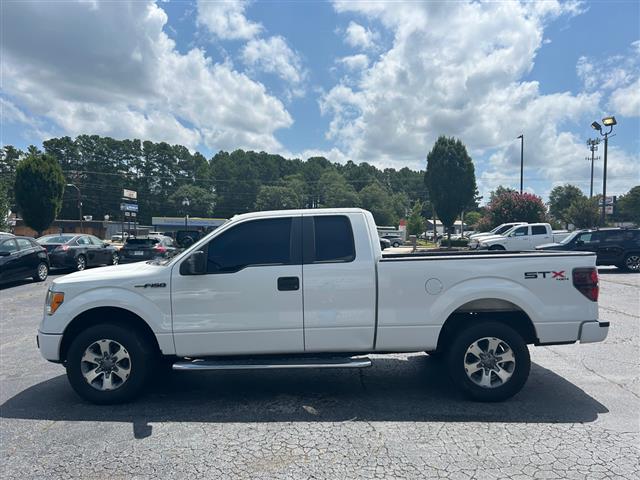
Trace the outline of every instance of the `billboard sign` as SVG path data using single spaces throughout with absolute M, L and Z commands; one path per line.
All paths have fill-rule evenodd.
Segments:
M 135 200 L 137 200 L 137 192 L 132 190 L 127 189 L 123 189 L 123 198 Z
M 121 203 L 121 211 L 130 212 L 138 212 L 138 206 L 137 204 L 125 203 Z

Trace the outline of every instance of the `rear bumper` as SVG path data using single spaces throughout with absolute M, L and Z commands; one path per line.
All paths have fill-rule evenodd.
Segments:
M 580 343 L 590 343 L 599 342 L 603 341 L 607 337 L 609 328 L 609 322 L 592 321 L 588 321 L 581 324 L 579 339 Z
M 49 361 L 56 362 L 60 362 L 60 346 L 62 338 L 62 334 L 48 334 L 38 331 L 37 338 L 37 343 L 42 357 Z

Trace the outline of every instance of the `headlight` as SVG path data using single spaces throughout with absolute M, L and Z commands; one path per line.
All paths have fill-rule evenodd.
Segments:
M 64 301 L 64 293 L 60 292 L 54 292 L 50 290 L 47 293 L 45 307 L 46 305 L 46 313 L 49 315 L 53 315 L 55 312 Z

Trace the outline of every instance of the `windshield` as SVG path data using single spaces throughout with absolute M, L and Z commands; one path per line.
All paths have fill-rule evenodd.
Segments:
M 63 244 L 68 242 L 72 240 L 76 235 L 50 235 L 48 236 L 44 236 L 37 239 L 37 242 L 41 244 Z
M 582 231 L 576 231 L 570 234 L 562 240 L 559 243 L 564 245 L 569 243 Z

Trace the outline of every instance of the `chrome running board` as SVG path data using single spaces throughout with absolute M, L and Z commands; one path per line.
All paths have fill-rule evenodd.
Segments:
M 281 358 L 275 359 L 271 358 L 259 359 L 261 358 L 236 360 L 232 359 L 197 359 L 190 361 L 179 361 L 173 364 L 172 369 L 178 371 L 202 371 L 235 370 L 275 369 L 340 368 L 361 368 L 370 367 L 372 363 L 368 357 L 356 357 L 358 358 L 344 357 L 312 358 L 295 358 Z

